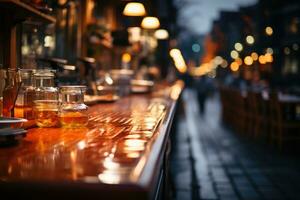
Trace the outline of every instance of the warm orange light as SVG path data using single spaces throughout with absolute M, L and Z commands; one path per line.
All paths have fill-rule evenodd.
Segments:
M 223 60 L 224 59 L 220 56 L 216 56 L 213 60 L 214 64 L 217 66 L 222 64 Z
M 180 55 L 181 53 L 179 49 L 171 49 L 169 53 L 171 57 L 174 57 Z
M 224 68 L 226 68 L 228 65 L 228 63 L 224 58 L 222 64 L 221 62 L 221 67 Z
M 246 42 L 251 45 L 252 44 L 254 44 L 255 40 L 253 36 L 249 35 L 246 37 Z
M 232 50 L 230 54 L 231 58 L 235 59 L 239 57 L 239 53 L 235 50 Z
M 265 31 L 267 35 L 271 36 L 273 34 L 273 30 L 272 27 L 269 26 L 265 28 Z
M 243 45 L 242 44 L 238 42 L 237 44 L 236 42 L 234 46 L 236 50 L 240 52 L 241 51 L 243 50 Z
M 266 64 L 266 59 L 264 55 L 260 55 L 259 58 L 259 63 L 262 64 Z
M 144 17 L 141 24 L 142 28 L 149 29 L 154 29 L 159 28 L 160 24 L 159 20 L 157 19 L 159 18 L 153 17 Z
M 144 5 L 142 3 L 134 2 L 131 2 L 127 3 L 123 11 L 123 14 L 126 16 L 144 16 L 146 13 Z
M 264 57 L 266 62 L 271 62 L 269 63 L 273 62 L 273 58 L 272 54 L 268 53 L 266 53 Z
M 251 56 L 246 56 L 244 59 L 244 63 L 249 66 L 253 64 L 253 60 Z
M 239 66 L 241 66 L 243 62 L 241 58 L 237 58 L 236 60 L 235 58 L 235 62 L 237 62 Z
M 195 68 L 194 72 L 192 73 L 196 76 L 201 76 L 205 75 L 211 71 L 213 67 L 213 64 L 211 63 L 204 63 L 199 66 L 200 67 Z
M 131 55 L 128 53 L 124 53 L 122 56 L 122 62 L 130 62 L 131 60 Z
M 230 66 L 230 69 L 233 71 L 238 71 L 239 67 L 238 63 L 236 62 L 232 62 Z
M 163 29 L 159 29 L 155 31 L 154 35 L 157 39 L 162 40 L 168 39 L 169 35 L 167 30 Z
M 185 73 L 187 70 L 187 66 L 183 57 L 180 50 L 178 49 L 171 49 L 169 53 L 170 55 L 173 59 L 175 66 L 180 73 Z
M 129 34 L 129 38 L 128 38 L 131 43 L 135 42 L 139 42 L 141 39 L 141 28 L 139 27 L 131 27 L 127 28 L 127 30 Z
M 252 52 L 251 55 L 252 59 L 255 61 L 259 60 L 258 59 L 258 54 L 256 52 Z

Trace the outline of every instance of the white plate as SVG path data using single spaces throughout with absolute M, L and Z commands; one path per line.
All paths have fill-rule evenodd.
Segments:
M 0 124 L 9 124 L 20 123 L 27 122 L 27 120 L 23 118 L 16 118 L 4 117 L 0 117 Z

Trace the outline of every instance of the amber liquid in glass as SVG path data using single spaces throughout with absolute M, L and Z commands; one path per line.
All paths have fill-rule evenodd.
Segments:
M 0 117 L 2 117 L 3 113 L 3 97 L 0 97 Z
M 88 117 L 87 115 L 80 112 L 74 111 L 68 111 L 70 112 L 61 113 L 59 117 L 61 125 L 64 127 L 85 127 L 87 125 L 88 121 Z
M 15 96 L 16 98 L 17 92 L 17 87 L 10 87 L 12 88 L 8 88 L 3 91 L 3 116 L 8 117 L 13 117 L 11 112 L 14 106 Z
M 59 121 L 58 114 L 58 109 L 37 109 L 39 110 L 35 110 L 35 121 L 37 125 L 37 126 L 42 127 L 53 127 L 57 126 Z
M 14 113 L 15 117 L 22 118 L 24 118 L 28 120 L 28 121 L 23 124 L 22 127 L 27 128 L 32 126 L 35 124 L 34 117 L 33 105 L 34 91 L 27 91 L 24 95 L 23 105 L 16 104 L 14 108 Z

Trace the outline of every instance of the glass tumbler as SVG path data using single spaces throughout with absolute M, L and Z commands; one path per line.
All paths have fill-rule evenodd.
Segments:
M 17 97 L 14 109 L 14 113 L 15 117 L 22 118 L 24 118 L 28 120 L 27 122 L 22 125 L 26 128 L 34 125 L 34 119 L 33 108 L 34 96 L 33 77 L 34 69 L 20 69 L 18 73 L 21 79 L 21 83 L 20 87 L 18 91 Z
M 87 112 L 88 108 L 84 103 L 84 94 L 86 90 L 86 86 L 76 85 L 78 86 L 60 86 L 60 89 L 59 87 L 61 101 L 59 118 L 61 126 L 67 128 L 85 127 L 88 123 L 88 117 Z
M 16 69 L 12 69 L 8 68 L 6 72 L 5 86 L 3 92 L 3 116 L 8 117 L 14 117 L 14 106 L 17 94 L 18 88 L 20 85 L 19 75 L 18 74 Z

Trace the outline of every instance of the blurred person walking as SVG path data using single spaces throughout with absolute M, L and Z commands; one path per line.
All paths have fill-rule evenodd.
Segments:
M 203 116 L 205 113 L 205 102 L 207 98 L 209 91 L 210 87 L 209 85 L 209 81 L 207 76 L 203 76 L 196 78 L 195 83 L 195 84 L 197 95 L 197 99 L 198 101 L 200 114 Z

